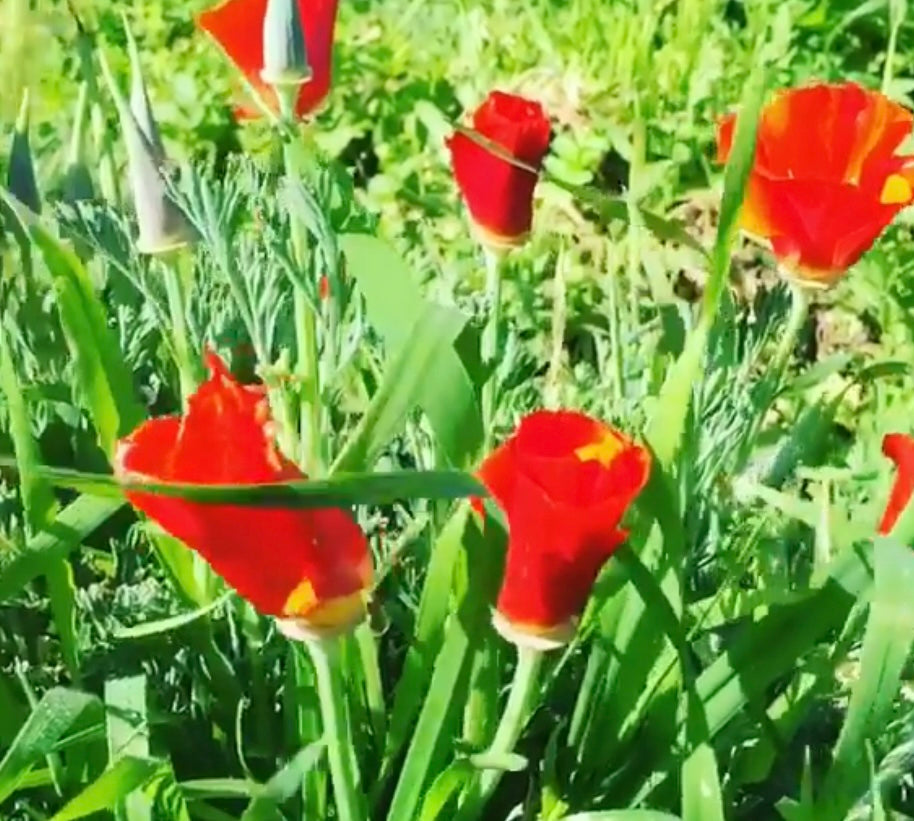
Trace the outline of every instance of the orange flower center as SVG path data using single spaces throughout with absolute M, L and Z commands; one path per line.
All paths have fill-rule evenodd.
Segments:
M 892 174 L 887 178 L 882 190 L 880 197 L 880 203 L 884 205 L 891 205 L 909 203 L 912 198 L 912 187 L 908 180 L 901 174 Z
M 575 455 L 581 462 L 598 461 L 605 467 L 609 467 L 613 461 L 624 448 L 624 442 L 611 431 L 606 430 L 598 440 L 575 450 Z

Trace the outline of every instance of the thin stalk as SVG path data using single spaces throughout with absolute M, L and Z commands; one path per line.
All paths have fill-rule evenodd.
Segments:
M 905 18 L 907 4 L 905 0 L 889 0 L 889 37 L 886 50 L 882 82 L 882 93 L 887 93 L 893 81 L 894 59 L 896 54 L 898 35 Z
M 488 317 L 481 339 L 481 355 L 484 366 L 489 374 L 488 378 L 482 388 L 482 414 L 487 448 L 491 445 L 494 432 L 493 425 L 497 407 L 498 386 L 495 365 L 497 359 L 502 297 L 501 254 L 484 246 L 486 278 L 485 292 L 488 311 Z
M 172 259 L 163 260 L 164 269 L 164 277 L 175 358 L 179 373 L 180 389 L 183 403 L 197 388 L 197 370 L 194 365 L 194 356 L 191 350 L 187 325 L 185 296 L 179 269 L 180 258 L 172 255 Z M 182 250 L 176 254 L 183 254 Z
M 494 738 L 487 752 L 490 755 L 509 753 L 513 751 L 529 717 L 543 661 L 543 652 L 529 647 L 518 646 L 518 659 L 507 702 Z M 457 816 L 457 821 L 470 821 L 479 817 L 500 782 L 503 774 L 501 770 L 491 769 L 477 774 L 471 782 Z
M 339 821 L 367 821 L 367 815 L 359 785 L 359 777 L 355 763 L 356 759 L 348 718 L 344 687 L 341 672 L 340 637 L 308 640 L 307 645 L 315 668 L 323 727 L 323 736 L 327 749 L 330 772 Z
M 798 335 L 808 316 L 809 310 L 809 290 L 803 285 L 790 280 L 789 285 L 791 292 L 791 308 L 772 363 L 772 373 L 779 384 L 797 340 Z
M 320 398 L 321 394 L 319 355 L 317 336 L 317 315 L 302 288 L 296 282 L 293 286 L 293 301 L 296 343 L 296 357 L 295 370 L 300 389 L 299 431 L 300 451 L 296 456 L 311 475 L 320 475 L 323 469 L 321 428 L 322 414 Z M 291 220 L 291 238 L 295 264 L 301 270 L 307 270 L 309 254 L 307 233 L 301 223 L 293 216 Z M 290 142 L 286 140 L 283 153 L 285 172 L 289 179 L 294 178 L 295 171 Z
M 553 290 L 553 306 L 551 336 L 551 349 L 550 362 L 545 381 L 544 398 L 544 406 L 548 409 L 554 409 L 559 407 L 561 398 L 561 379 L 567 311 L 566 288 L 564 274 L 566 259 L 566 250 L 563 246 L 556 261 Z

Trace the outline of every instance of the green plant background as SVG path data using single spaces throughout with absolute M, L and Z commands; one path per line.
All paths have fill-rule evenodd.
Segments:
M 647 808 L 688 819 L 914 818 L 910 773 L 914 727 L 907 655 L 912 634 L 910 557 L 894 543 L 859 560 L 876 577 L 873 594 L 850 555 L 873 535 L 892 477 L 880 448 L 883 433 L 913 428 L 914 301 L 910 216 L 905 214 L 837 288 L 817 295 L 798 336 L 786 381 L 772 396 L 770 363 L 790 302 L 764 250 L 740 239 L 706 361 L 684 394 L 660 393 L 664 378 L 691 336 L 709 277 L 707 260 L 688 244 L 661 239 L 636 217 L 643 212 L 677 218 L 704 248 L 719 234 L 722 170 L 714 160 L 714 123 L 740 101 L 756 66 L 767 65 L 771 87 L 821 79 L 854 79 L 911 106 L 914 19 L 903 0 L 462 0 L 342 0 L 337 36 L 334 88 L 309 137 L 349 173 L 321 166 L 315 186 L 319 229 L 338 237 L 367 308 L 346 282 L 336 355 L 344 363 L 332 384 L 328 456 L 343 454 L 357 472 L 441 467 L 426 394 L 446 390 L 448 373 L 391 399 L 385 422 L 345 449 L 386 373 L 407 386 L 446 322 L 455 322 L 456 347 L 476 384 L 480 365 L 465 354 L 485 313 L 483 267 L 451 179 L 444 141 L 453 124 L 494 86 L 541 99 L 556 125 L 532 241 L 507 263 L 500 407 L 491 434 L 498 441 L 546 395 L 629 429 L 672 430 L 679 406 L 684 433 L 677 458 L 661 459 L 676 499 L 655 488 L 633 517 L 631 557 L 602 578 L 577 643 L 550 663 L 539 707 L 519 748 L 527 767 L 508 776 L 485 818 L 503 819 L 519 804 L 530 818 L 650 819 Z M 4 471 L 0 486 L 0 818 L 82 817 L 255 819 L 331 817 L 308 659 L 180 552 L 111 501 L 59 492 L 67 534 L 35 534 L 23 481 Z M 380 818 L 452 818 L 452 792 L 492 729 L 514 657 L 487 629 L 483 537 L 471 520 L 442 501 L 390 502 L 359 509 L 377 555 L 380 583 L 370 627 L 346 647 L 365 789 Z M 77 10 L 104 39 L 116 75 L 127 72 L 121 12 L 130 19 L 170 157 L 198 169 L 184 188 L 236 194 L 263 232 L 232 234 L 253 299 L 257 339 L 251 339 L 212 258 L 203 255 L 191 311 L 197 332 L 253 377 L 247 342 L 256 343 L 266 379 L 285 377 L 293 341 L 287 282 L 278 260 L 288 225 L 267 170 L 277 162 L 268 126 L 234 123 L 232 70 L 192 21 L 201 4 L 84 2 Z M 42 463 L 94 472 L 107 470 L 98 416 L 74 388 L 72 357 L 44 277 L 102 293 L 106 330 L 120 347 L 144 413 L 172 412 L 178 404 L 177 380 L 158 317 L 134 285 L 159 286 L 129 251 L 129 230 L 108 213 L 62 215 L 89 261 L 103 249 L 135 278 L 88 261 L 83 271 L 33 249 L 34 286 L 15 284 L 24 264 L 11 244 L 2 270 L 5 332 Z M 0 0 L 0 172 L 3 178 L 22 91 L 31 90 L 31 140 L 40 186 L 50 196 L 61 187 L 79 73 L 75 25 L 66 4 L 47 0 Z M 568 185 L 620 198 L 610 220 L 568 193 Z M 421 703 L 441 720 L 422 725 L 434 742 L 403 759 Z M 0 399 L 0 453 L 13 452 L 15 406 Z M 406 316 L 418 283 L 442 314 Z M 455 715 L 447 699 L 475 694 L 479 715 Z M 397 356 L 409 326 L 422 337 L 417 354 Z M 376 230 L 398 253 L 386 258 L 364 236 Z M 460 623 L 435 610 L 450 597 L 463 615 Z M 116 111 L 108 104 L 108 132 L 118 134 Z M 694 729 L 694 697 L 708 726 Z M 479 646 L 460 632 L 478 625 Z M 416 813 L 401 812 L 412 788 Z

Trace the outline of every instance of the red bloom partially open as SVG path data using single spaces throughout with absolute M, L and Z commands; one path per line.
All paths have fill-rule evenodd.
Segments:
M 265 614 L 298 620 L 318 630 L 345 627 L 357 621 L 363 613 L 365 592 L 372 582 L 372 567 L 366 538 L 349 513 L 339 509 L 292 510 L 201 503 L 144 492 L 128 492 L 130 502 L 204 558 L 233 588 Z M 214 353 L 206 356 L 210 375 L 190 399 L 186 415 L 151 419 L 119 443 L 114 472 L 122 479 L 205 484 L 259 484 L 304 478 L 303 473 L 277 450 L 269 431 L 269 407 L 262 389 L 240 385 Z
M 833 283 L 867 251 L 900 210 L 914 200 L 914 157 L 894 155 L 912 129 L 912 114 L 878 92 L 866 90 L 853 83 L 815 85 L 780 91 L 761 113 L 754 165 L 743 204 L 742 225 L 747 231 L 769 240 L 776 256 L 789 275 L 809 283 L 825 285 Z M 717 136 L 719 162 L 726 162 L 731 149 L 735 126 L 734 114 L 722 119 Z
M 260 73 L 264 66 L 263 41 L 263 23 L 269 0 L 225 0 L 218 5 L 200 14 L 197 19 L 198 25 L 212 36 L 265 102 L 278 112 L 278 103 L 273 89 L 262 80 Z M 331 81 L 332 47 L 338 0 L 299 0 L 302 24 L 304 30 L 308 61 L 312 71 L 312 78 L 300 88 L 296 105 L 296 115 L 304 117 L 319 107 L 329 92 Z M 247 117 L 256 116 L 257 110 L 249 105 L 238 108 L 239 115 Z
M 483 462 L 478 476 L 507 516 L 509 539 L 504 579 L 498 599 L 496 625 L 512 640 L 547 644 L 567 640 L 573 630 L 575 618 L 582 612 L 600 569 L 627 534 L 618 528 L 623 515 L 648 480 L 650 462 L 648 453 L 614 429 L 581 413 L 539 411 L 524 417 L 515 433 Z
M 914 438 L 905 434 L 893 433 L 885 436 L 883 440 L 883 453 L 895 462 L 897 470 L 897 476 L 886 508 L 879 527 L 879 534 L 887 535 L 894 527 L 914 493 Z
M 457 132 L 448 141 L 455 178 L 471 216 L 483 240 L 499 246 L 512 246 L 522 244 L 529 233 L 532 223 L 534 190 L 538 179 L 537 173 L 513 165 L 464 133 Z M 538 172 L 549 145 L 552 127 L 540 104 L 495 90 L 473 115 L 473 129 L 515 158 Z

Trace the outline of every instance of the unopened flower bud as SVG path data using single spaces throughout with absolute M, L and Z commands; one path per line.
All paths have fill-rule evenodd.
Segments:
M 88 83 L 84 81 L 80 86 L 79 93 L 67 157 L 67 163 L 63 181 L 63 196 L 66 201 L 72 203 L 81 201 L 90 200 L 94 197 L 94 188 L 90 172 L 85 158 L 84 143 L 85 126 L 88 107 L 88 96 L 89 88 Z
M 139 232 L 137 248 L 142 254 L 163 254 L 187 245 L 195 239 L 195 233 L 184 213 L 171 196 L 164 174 L 166 157 L 142 77 L 137 48 L 128 28 L 128 43 L 133 81 L 130 105 L 123 96 L 102 53 L 99 57 L 100 65 L 117 107 L 128 156 L 129 179 L 133 195 Z
M 7 181 L 8 190 L 21 202 L 34 212 L 39 213 L 41 209 L 41 201 L 37 185 L 29 137 L 29 94 L 27 89 L 23 96 L 13 138 L 10 154 Z
M 299 0 L 268 0 L 263 25 L 263 56 L 264 63 L 261 73 L 263 81 L 275 87 L 289 86 L 297 87 L 311 80 L 312 72 L 309 65 L 305 38 L 301 15 Z

